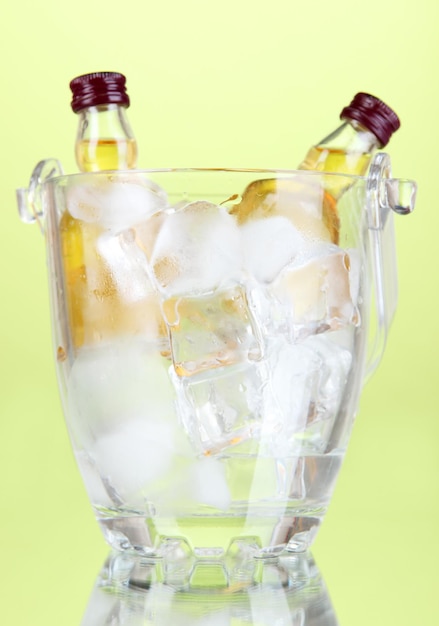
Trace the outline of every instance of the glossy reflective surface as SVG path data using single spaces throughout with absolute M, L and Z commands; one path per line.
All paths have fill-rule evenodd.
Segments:
M 166 576 L 175 576 L 171 564 L 156 567 L 144 559 L 133 559 L 121 554 L 112 554 L 106 561 L 95 583 L 80 626 L 136 626 L 145 625 L 166 626 L 171 624 L 181 626 L 247 626 L 251 625 L 266 626 L 338 626 L 338 621 L 321 574 L 310 554 L 297 555 L 286 560 L 274 559 L 267 561 L 254 560 L 234 564 L 238 575 L 234 584 L 230 586 L 224 585 L 221 573 L 210 562 L 200 563 L 196 568 L 190 584 L 182 589 L 166 582 Z M 250 584 L 239 581 L 239 571 L 245 579 L 251 569 L 254 581 Z

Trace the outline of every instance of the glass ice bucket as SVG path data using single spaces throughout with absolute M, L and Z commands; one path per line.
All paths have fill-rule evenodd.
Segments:
M 183 169 L 179 170 L 107 172 L 64 176 L 57 160 L 42 161 L 33 172 L 29 188 L 16 191 L 22 219 L 40 223 L 47 245 L 55 355 L 62 403 L 73 449 L 92 507 L 107 542 L 114 548 L 184 563 L 187 569 L 197 559 L 261 558 L 307 550 L 325 515 L 346 450 L 363 383 L 379 362 L 396 305 L 396 278 L 393 215 L 413 210 L 416 187 L 412 181 L 391 178 L 389 156 L 381 152 L 373 161 L 368 178 L 293 171 Z

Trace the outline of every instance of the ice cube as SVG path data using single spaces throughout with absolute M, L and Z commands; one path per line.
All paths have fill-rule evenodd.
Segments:
M 180 376 L 192 376 L 202 371 L 244 361 L 260 359 L 262 354 L 262 341 L 257 324 L 249 307 L 245 291 L 242 287 L 238 286 L 229 289 L 198 297 L 174 297 L 163 301 L 163 312 L 169 331 L 173 363 L 176 373 Z
M 107 174 L 88 181 L 85 185 L 79 177 L 77 183 L 72 183 L 67 192 L 67 208 L 73 217 L 88 223 L 98 222 L 105 228 L 116 234 L 132 227 L 146 219 L 154 213 L 168 206 L 167 193 L 151 180 L 137 178 L 128 175 L 124 177 Z
M 146 342 L 131 340 L 115 341 L 110 345 L 82 348 L 73 364 L 67 384 L 67 419 L 77 448 L 89 448 L 92 443 L 127 420 L 141 415 L 152 421 L 159 421 L 176 419 L 174 404 L 175 391 L 167 373 L 169 361 L 160 355 L 160 346 L 151 345 Z
M 157 489 L 155 483 L 164 477 L 171 467 L 173 458 L 177 451 L 174 447 L 175 434 L 170 422 L 166 423 L 158 419 L 137 418 L 121 422 L 119 427 L 104 435 L 101 435 L 91 449 L 90 454 L 94 459 L 102 479 L 115 490 L 122 502 L 131 501 L 139 494 L 149 496 L 148 490 L 152 491 Z
M 176 379 L 177 401 L 183 425 L 196 451 L 209 456 L 258 436 L 262 430 L 273 417 L 270 413 L 265 414 L 263 401 L 266 378 L 262 365 L 248 364 L 247 365 L 229 366 L 184 380 Z
M 161 480 L 149 483 L 148 495 L 153 501 L 157 514 L 167 517 L 178 517 L 193 513 L 194 506 L 210 506 L 225 511 L 230 505 L 231 495 L 227 484 L 225 467 L 219 459 L 208 457 L 194 458 L 194 451 L 187 453 L 186 448 L 188 444 L 187 440 L 180 449 L 180 442 L 175 447 L 173 457 L 166 473 L 162 475 Z
M 339 410 L 342 399 L 346 389 L 352 358 L 350 350 L 332 340 L 336 333 L 309 336 L 302 342 L 291 344 L 279 341 L 270 345 L 267 354 L 268 362 L 271 368 L 271 393 L 283 416 L 283 428 L 279 436 L 273 439 L 273 449 L 278 458 L 298 453 L 305 448 L 317 452 L 324 451 Z
M 316 409 L 315 413 L 318 420 L 334 420 L 337 415 L 343 395 L 345 391 L 352 362 L 352 354 L 350 350 L 342 345 L 338 345 L 334 339 L 337 339 L 336 333 L 330 335 L 326 334 L 317 335 L 308 337 L 305 342 L 306 347 L 313 351 L 321 360 L 323 364 L 322 373 L 316 400 Z
M 358 263 L 356 263 L 351 285 L 351 257 L 348 252 L 336 246 L 329 244 L 309 248 L 281 273 L 272 290 L 274 298 L 289 308 L 292 324 L 305 334 L 312 332 L 322 332 L 326 330 L 335 330 L 346 325 L 358 325 L 360 320 L 358 307 L 352 297 L 358 290 Z
M 111 275 L 115 287 L 123 302 L 134 302 L 156 295 L 149 276 L 149 269 L 146 257 L 136 243 L 134 229 L 129 229 L 115 236 L 106 233 L 97 238 L 97 251 L 106 265 Z
M 263 179 L 252 182 L 244 191 L 241 202 L 232 209 L 231 213 L 235 215 L 239 224 L 243 224 L 251 220 L 260 220 L 272 216 L 285 216 L 303 236 L 312 241 L 338 242 L 338 236 L 339 222 L 335 203 L 325 191 L 320 183 L 307 174 L 291 178 Z
M 267 409 L 275 402 L 274 410 L 280 410 L 283 422 L 281 436 L 276 439 L 276 444 L 282 447 L 277 450 L 277 456 L 282 456 L 281 448 L 287 446 L 285 451 L 289 450 L 292 436 L 302 433 L 306 428 L 307 423 L 315 413 L 317 399 L 322 378 L 325 374 L 325 364 L 317 351 L 302 343 L 293 344 L 277 339 L 270 344 L 267 351 L 267 360 L 270 373 L 270 385 L 266 387 L 265 401 Z
M 294 260 L 300 250 L 305 244 L 304 237 L 296 227 L 284 216 L 274 216 L 264 219 L 247 221 L 241 227 L 241 231 L 244 261 L 244 267 L 258 282 L 267 283 L 273 281 L 283 268 Z
M 149 262 L 152 257 L 153 251 L 158 234 L 169 214 L 173 212 L 173 209 L 165 209 L 151 215 L 150 217 L 135 226 L 135 239 L 136 243 L 145 255 Z M 153 274 L 151 270 L 151 275 L 153 278 Z
M 242 259 L 240 232 L 234 220 L 224 207 L 220 207 L 206 201 L 196 201 L 172 213 L 168 213 L 160 229 L 152 252 L 151 263 L 158 286 L 167 297 L 178 294 L 197 294 L 210 292 L 221 286 L 236 282 L 241 273 Z
M 287 299 L 283 293 L 280 299 L 271 285 L 263 285 L 252 281 L 246 284 L 247 295 L 249 306 L 258 327 L 260 333 L 264 339 L 264 346 L 270 337 L 276 337 L 280 334 L 284 336 L 285 340 L 293 340 L 295 336 L 295 332 L 292 317 L 291 303 Z
M 195 503 L 216 508 L 223 511 L 227 510 L 231 503 L 231 496 L 229 488 L 227 484 L 225 467 L 221 461 L 211 458 L 205 458 L 195 462 L 190 469 L 188 487 L 190 495 L 190 499 Z
M 97 235 L 90 245 L 85 265 L 82 269 L 82 277 L 72 289 L 72 306 L 80 325 L 83 344 L 103 343 L 124 335 L 143 335 L 151 340 L 166 337 L 166 330 L 160 308 L 160 298 L 151 281 L 148 263 L 144 253 L 140 248 L 136 240 L 136 234 L 132 228 L 116 235 L 106 232 Z

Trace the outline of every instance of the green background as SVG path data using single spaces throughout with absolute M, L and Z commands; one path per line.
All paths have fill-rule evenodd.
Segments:
M 132 105 L 128 113 L 139 142 L 141 167 L 204 166 L 294 168 L 309 147 L 336 126 L 340 109 L 359 91 L 369 91 L 389 103 L 398 112 L 403 124 L 389 146 L 394 176 L 416 179 L 419 189 L 415 214 L 395 219 L 399 262 L 400 292 L 399 307 L 383 362 L 363 393 L 359 414 L 331 508 L 313 549 L 342 626 L 438 624 L 439 543 L 438 536 L 439 493 L 438 414 L 436 395 L 438 387 L 438 238 L 439 226 L 437 150 L 438 146 L 439 4 L 434 0 L 299 2 L 295 0 L 227 0 L 212 3 L 193 0 L 129 0 L 115 4 L 98 0 L 78 0 L 74 3 L 21 1 L 5 2 L 0 51 L 2 59 L 0 109 L 0 202 L 2 207 L 0 365 L 1 454 L 0 459 L 1 623 L 18 625 L 79 626 L 94 580 L 107 551 L 88 504 L 74 461 L 60 408 L 52 356 L 44 243 L 37 227 L 21 224 L 16 210 L 15 188 L 27 185 L 32 168 L 41 158 L 58 157 L 68 173 L 74 170 L 73 144 L 77 121 L 70 108 L 69 80 L 80 73 L 112 69 L 125 73 Z

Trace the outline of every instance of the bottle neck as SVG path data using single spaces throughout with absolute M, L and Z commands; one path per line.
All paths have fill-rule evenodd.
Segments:
M 373 154 L 380 146 L 378 139 L 374 134 L 354 121 L 346 121 L 328 136 L 323 139 L 317 144 L 311 147 L 298 169 L 315 171 L 363 176 L 366 172 Z
M 78 127 L 75 148 L 76 160 L 80 171 L 87 172 L 106 170 L 117 170 L 134 169 L 137 164 L 137 144 L 127 118 L 126 108 L 115 104 L 109 104 L 84 109 L 78 112 Z
M 316 147 L 341 151 L 347 154 L 371 154 L 377 150 L 380 146 L 379 140 L 372 132 L 354 120 L 347 120 L 328 136 L 321 140 Z

